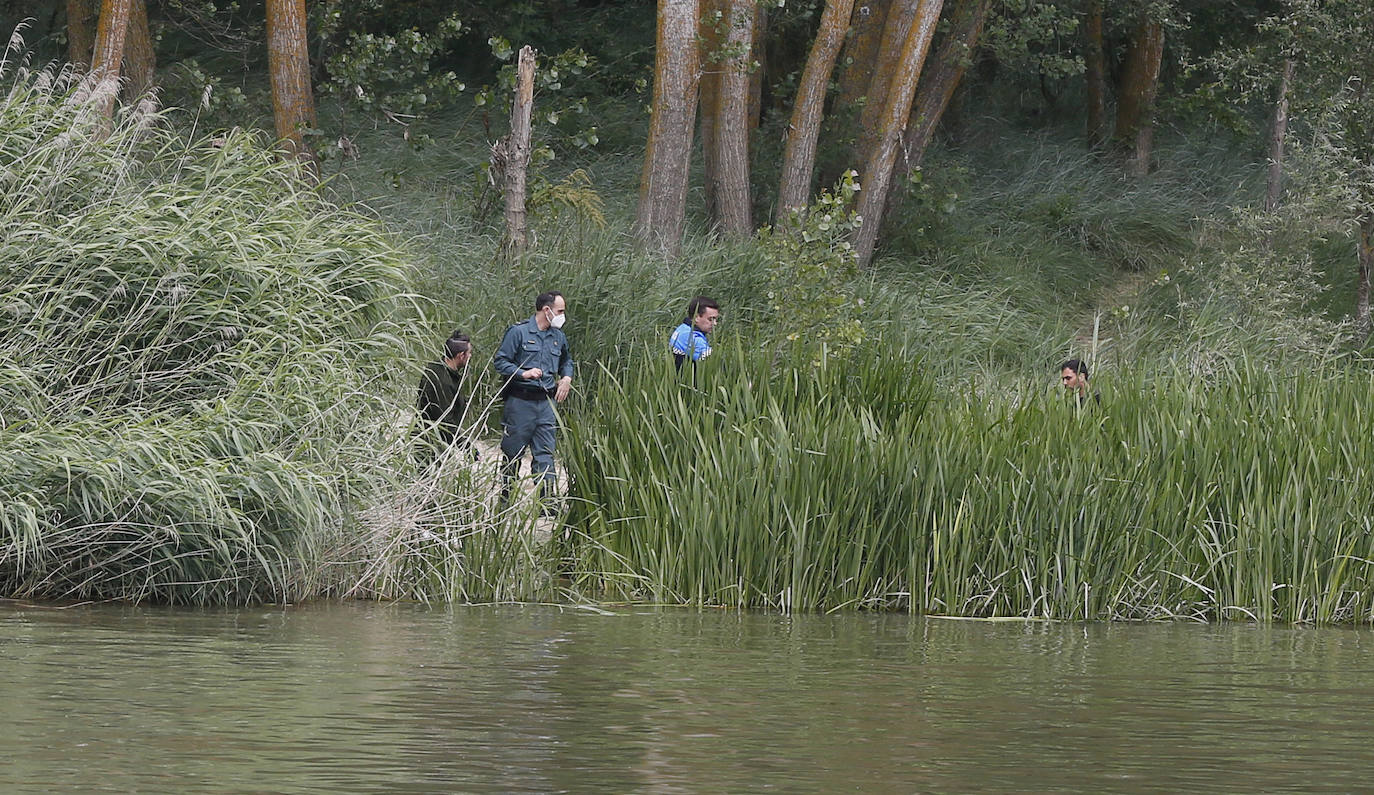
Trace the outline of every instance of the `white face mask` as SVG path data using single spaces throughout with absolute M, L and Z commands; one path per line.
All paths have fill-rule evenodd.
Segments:
M 566 315 L 555 315 L 551 313 L 549 320 L 550 326 L 555 329 L 561 329 L 566 321 Z

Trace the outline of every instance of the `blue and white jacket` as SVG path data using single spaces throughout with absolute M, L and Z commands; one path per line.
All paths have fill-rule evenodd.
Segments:
M 710 354 L 711 348 L 706 335 L 689 323 L 683 322 L 675 329 L 670 338 L 670 346 L 679 366 L 689 356 L 691 361 L 696 362 Z

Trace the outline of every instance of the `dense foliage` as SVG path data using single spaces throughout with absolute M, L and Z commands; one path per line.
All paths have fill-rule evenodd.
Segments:
M 152 2 L 165 114 L 133 101 L 111 122 L 93 116 L 89 86 L 67 71 L 11 73 L 0 113 L 0 303 L 9 322 L 0 331 L 0 593 L 216 603 L 333 594 L 468 601 L 607 597 L 784 609 L 891 608 L 956 614 L 1094 618 L 1374 620 L 1368 536 L 1371 384 L 1351 312 L 1357 241 L 1370 241 L 1367 9 L 1354 2 L 992 2 L 983 44 L 954 59 L 968 69 L 928 154 L 899 179 L 876 260 L 865 266 L 854 257 L 856 151 L 872 96 L 833 101 L 865 69 L 852 34 L 838 68 L 814 171 L 836 189 L 768 228 L 798 78 L 824 2 L 761 3 L 757 46 L 740 55 L 751 78 L 753 235 L 724 233 L 712 212 L 712 180 L 692 170 L 682 255 L 670 262 L 635 245 L 632 234 L 654 53 L 654 4 L 636 0 L 312 2 L 309 49 L 320 113 L 310 137 L 325 182 L 310 190 L 246 128 L 271 127 L 259 2 Z M 496 502 L 493 458 L 453 454 L 422 470 L 408 457 L 415 369 L 453 327 L 472 332 L 480 364 L 539 289 L 568 295 L 569 334 L 580 368 L 560 445 L 569 499 L 551 545 L 530 501 Z M 1142 162 L 1085 127 L 1092 9 L 1106 12 L 1100 45 L 1109 77 L 1126 74 L 1143 29 L 1164 35 L 1152 147 Z M 500 192 L 485 169 L 510 97 L 510 53 L 527 42 L 540 50 L 529 202 L 531 250 L 513 261 L 501 254 Z M 691 295 L 719 298 L 726 319 L 710 361 L 681 375 L 667 365 L 663 341 Z M 1057 361 L 1089 357 L 1105 400 L 1082 413 L 1047 389 Z M 494 437 L 495 378 L 473 373 L 472 439 Z M 65 44 L 61 8 L 33 23 L 29 52 L 59 58 Z M 1285 61 L 1294 61 L 1286 150 L 1267 145 Z M 1282 152 L 1282 202 L 1265 203 L 1266 157 Z
M 586 584 L 625 598 L 776 609 L 896 608 L 937 614 L 1075 619 L 1243 618 L 1291 621 L 1371 620 L 1374 616 L 1374 536 L 1367 507 L 1374 499 L 1367 463 L 1374 454 L 1373 381 L 1368 374 L 1337 370 L 1292 383 L 1283 375 L 1248 365 L 1203 379 L 1191 372 L 1119 376 L 1106 383 L 1102 400 L 1082 405 L 1024 382 L 950 395 L 914 370 L 889 366 L 909 356 L 899 349 L 814 368 L 780 367 L 766 356 L 736 349 L 678 379 L 669 364 L 630 369 L 573 423 L 576 523 L 586 534 L 576 569 Z
M 279 163 L 255 136 L 239 133 L 187 146 L 159 117 L 131 109 L 108 130 L 84 96 L 92 87 L 64 72 L 20 73 L 0 103 L 0 158 L 5 164 L 0 223 L 6 231 L 0 261 L 0 304 L 5 310 L 0 386 L 0 585 L 6 593 L 207 602 L 282 598 L 310 590 L 318 545 L 342 524 L 384 437 L 376 401 L 401 351 L 400 330 L 414 315 L 409 270 L 374 222 L 333 208 L 301 188 L 293 167 Z

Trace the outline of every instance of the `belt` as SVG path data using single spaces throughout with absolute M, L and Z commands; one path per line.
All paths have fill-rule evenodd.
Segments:
M 538 389 L 521 388 L 517 387 L 510 390 L 508 396 L 514 398 L 526 400 L 547 400 L 555 397 L 555 392 Z

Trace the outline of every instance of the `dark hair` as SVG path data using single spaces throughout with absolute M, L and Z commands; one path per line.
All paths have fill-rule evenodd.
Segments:
M 561 292 L 555 291 L 549 291 L 540 294 L 536 297 L 534 310 L 537 312 L 547 306 L 551 306 L 554 302 L 556 298 L 563 297 Z
M 454 331 L 444 343 L 446 358 L 454 358 L 471 350 L 470 338 L 468 334 L 458 331 Z
M 1083 376 L 1084 378 L 1088 377 L 1088 369 L 1086 363 L 1079 359 L 1075 358 L 1063 362 L 1058 369 L 1061 371 L 1065 369 L 1071 369 L 1075 374 Z
M 698 296 L 693 298 L 688 302 L 686 310 L 686 322 L 689 322 L 694 318 L 702 314 L 708 309 L 715 309 L 719 310 L 719 306 L 717 302 L 710 298 L 702 296 Z

